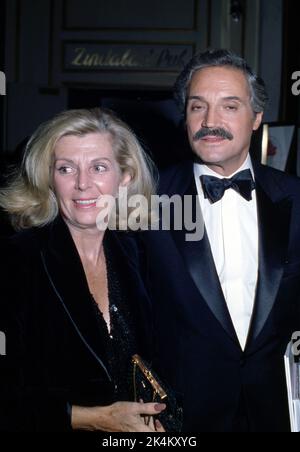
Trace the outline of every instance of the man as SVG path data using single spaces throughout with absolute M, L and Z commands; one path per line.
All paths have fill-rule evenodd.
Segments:
M 195 159 L 170 168 L 161 178 L 160 194 L 185 196 L 192 195 L 200 205 L 205 225 L 203 238 L 197 241 L 187 241 L 186 230 L 156 231 L 145 232 L 143 236 L 147 260 L 147 279 L 153 302 L 156 320 L 157 356 L 156 368 L 183 397 L 184 431 L 288 431 L 290 427 L 283 361 L 284 352 L 293 332 L 300 329 L 300 185 L 298 179 L 252 161 L 249 154 L 252 133 L 260 126 L 267 97 L 263 81 L 257 77 L 241 58 L 225 50 L 216 50 L 196 55 L 179 76 L 176 85 L 176 95 L 185 116 L 187 134 Z

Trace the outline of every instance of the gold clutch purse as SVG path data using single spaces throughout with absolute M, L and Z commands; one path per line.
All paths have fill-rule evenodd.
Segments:
M 152 402 L 158 402 L 156 401 L 163 402 L 167 397 L 166 393 L 160 384 L 154 376 L 152 371 L 148 368 L 142 360 L 139 355 L 135 354 L 132 359 L 134 366 L 134 378 L 133 376 L 134 395 L 135 401 L 138 401 L 138 391 L 137 386 L 138 382 L 137 377 L 137 367 L 141 371 L 146 380 L 149 382 L 153 389 Z M 139 382 L 143 387 L 146 390 L 147 385 L 141 379 Z
M 147 402 L 162 403 L 166 404 L 166 409 L 157 416 L 167 432 L 180 432 L 182 427 L 182 409 L 179 405 L 173 391 L 165 385 L 151 368 L 139 355 L 135 354 L 132 358 L 133 368 L 133 378 L 134 400 L 139 403 L 142 399 L 146 404 Z

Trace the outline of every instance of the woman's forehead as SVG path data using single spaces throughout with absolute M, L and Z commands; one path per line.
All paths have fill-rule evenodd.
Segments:
M 66 135 L 60 138 L 57 142 L 54 149 L 54 153 L 56 158 L 60 158 L 67 157 L 69 158 L 73 156 L 75 158 L 81 157 L 85 159 L 105 156 L 112 155 L 113 151 L 112 147 L 113 141 L 111 135 L 108 133 L 89 133 L 84 135 Z

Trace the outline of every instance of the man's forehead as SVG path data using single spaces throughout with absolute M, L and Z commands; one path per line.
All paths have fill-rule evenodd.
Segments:
M 225 66 L 206 66 L 195 70 L 192 76 L 192 78 L 196 75 L 203 75 L 208 76 L 212 74 L 220 75 L 221 74 L 227 74 L 228 76 L 237 77 L 241 77 L 245 79 L 246 79 L 245 72 L 241 69 L 233 66 L 227 65 L 223 65 Z
M 201 96 L 203 95 L 202 91 L 211 92 L 224 92 L 224 97 L 240 97 L 243 93 L 249 94 L 249 83 L 247 78 L 243 71 L 238 69 L 225 66 L 226 67 L 208 67 L 200 69 L 193 74 L 190 81 L 188 92 L 189 96 Z

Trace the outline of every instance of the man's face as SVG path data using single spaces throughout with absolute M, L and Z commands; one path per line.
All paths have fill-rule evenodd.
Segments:
M 244 162 L 249 150 L 252 132 L 258 128 L 262 119 L 262 113 L 254 114 L 250 101 L 250 93 L 247 79 L 241 70 L 225 67 L 209 67 L 197 71 L 192 77 L 189 88 L 187 98 L 186 122 L 189 141 L 194 153 L 206 164 L 218 173 L 228 176 L 236 171 Z M 199 131 L 200 138 L 196 137 Z

